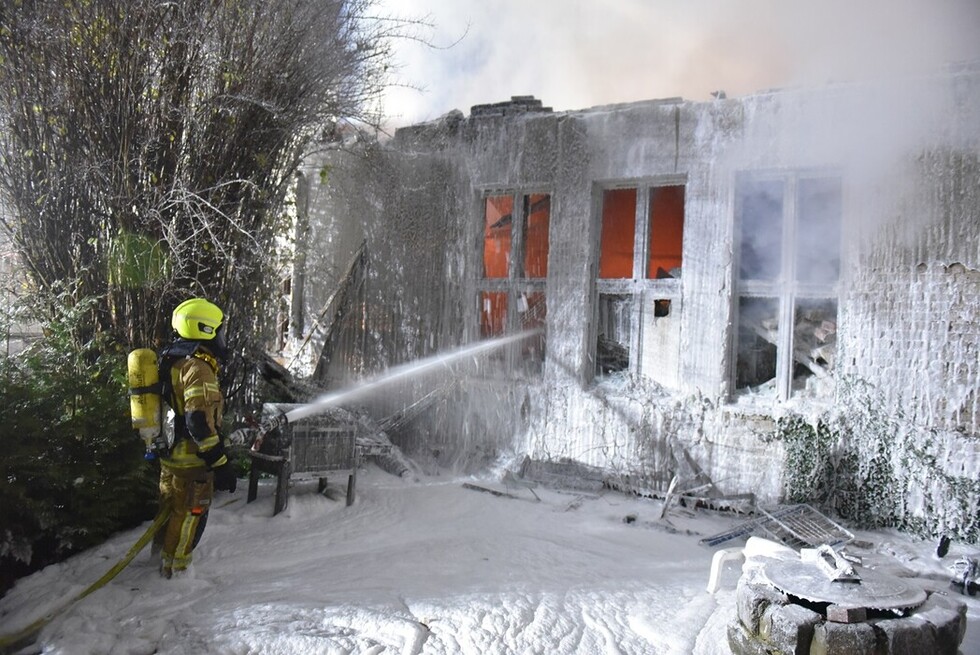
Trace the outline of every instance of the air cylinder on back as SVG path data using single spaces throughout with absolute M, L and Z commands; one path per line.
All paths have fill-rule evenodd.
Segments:
M 152 459 L 157 455 L 156 450 L 159 446 L 161 430 L 161 401 L 157 357 L 154 351 L 143 348 L 132 351 L 128 356 L 127 367 L 132 425 L 139 433 L 146 446 L 146 459 Z

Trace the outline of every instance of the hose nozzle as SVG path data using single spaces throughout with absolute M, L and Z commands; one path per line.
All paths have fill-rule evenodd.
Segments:
M 288 418 L 285 412 L 280 409 L 278 414 L 268 418 L 260 424 L 257 435 L 250 449 L 258 453 L 266 435 L 270 432 L 284 426 L 288 423 Z

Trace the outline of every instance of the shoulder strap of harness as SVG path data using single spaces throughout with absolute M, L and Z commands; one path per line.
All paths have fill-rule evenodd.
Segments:
M 163 349 L 158 358 L 158 371 L 161 388 L 161 396 L 173 409 L 178 406 L 175 399 L 171 372 L 173 365 L 178 361 L 187 357 L 197 355 L 199 344 L 193 341 L 178 340 Z

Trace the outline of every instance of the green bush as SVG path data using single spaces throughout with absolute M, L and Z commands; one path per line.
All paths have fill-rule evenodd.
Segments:
M 45 325 L 44 336 L 16 356 L 0 356 L 0 515 L 0 595 L 19 577 L 100 543 L 119 529 L 129 528 L 154 515 L 157 472 L 142 459 L 142 444 L 131 429 L 125 375 L 125 354 L 98 335 L 82 340 L 78 337 L 91 303 L 62 304 L 57 319 Z

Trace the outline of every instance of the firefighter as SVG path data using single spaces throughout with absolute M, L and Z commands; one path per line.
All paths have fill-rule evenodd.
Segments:
M 202 298 L 191 298 L 178 305 L 171 316 L 176 338 L 160 354 L 160 374 L 163 398 L 174 412 L 174 444 L 169 454 L 161 458 L 160 497 L 161 507 L 170 506 L 171 516 L 161 536 L 161 575 L 168 578 L 186 571 L 191 562 L 193 550 L 203 534 L 214 490 L 235 491 L 237 480 L 220 432 L 224 401 L 218 381 L 220 366 L 226 356 L 222 312 L 216 305 Z

